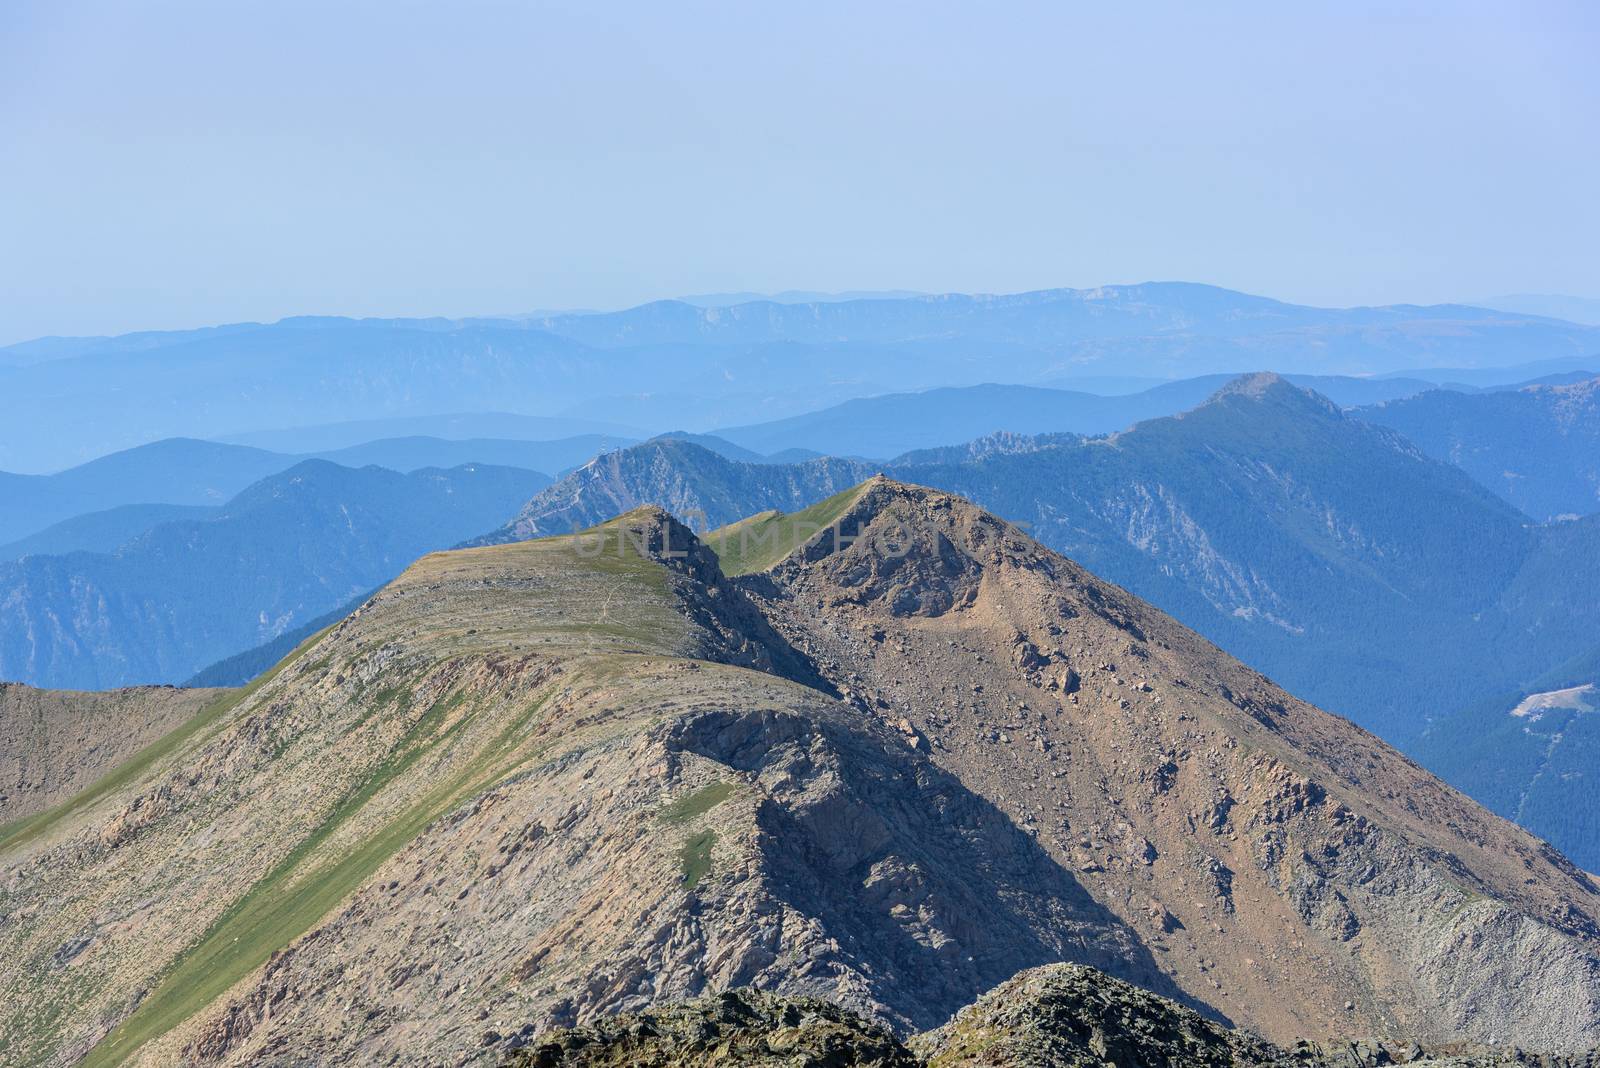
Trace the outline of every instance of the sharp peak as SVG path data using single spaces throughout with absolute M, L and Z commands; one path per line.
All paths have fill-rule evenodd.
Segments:
M 858 511 L 868 503 L 879 506 L 894 500 L 925 500 L 935 498 L 947 499 L 967 508 L 982 511 L 977 505 L 956 495 L 924 485 L 898 480 L 878 472 L 857 485 L 852 511 Z
M 974 524 L 1022 533 L 1011 523 L 964 497 L 942 490 L 877 474 L 859 484 L 849 502 L 831 526 L 843 529 L 847 534 L 866 530 L 881 518 L 896 524 L 932 530 Z M 896 509 L 897 504 L 910 506 L 910 510 Z
M 612 529 L 625 527 L 637 529 L 650 528 L 673 530 L 674 534 L 681 530 L 691 538 L 695 537 L 692 530 L 667 509 L 653 503 L 644 503 L 596 525 L 592 530 Z
M 1222 386 L 1206 401 L 1206 407 L 1235 398 L 1256 402 L 1285 401 L 1326 413 L 1339 413 L 1338 406 L 1321 394 L 1311 389 L 1298 386 L 1280 374 L 1270 371 L 1259 371 L 1239 375 Z

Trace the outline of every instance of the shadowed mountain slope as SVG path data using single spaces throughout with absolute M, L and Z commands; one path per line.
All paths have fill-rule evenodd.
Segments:
M 1430 727 L 1479 702 L 1521 690 L 1559 665 L 1590 650 L 1600 627 L 1600 528 L 1586 522 L 1537 526 L 1458 468 L 1430 457 L 1392 431 L 1366 422 L 1275 376 L 1246 376 L 1189 414 L 1149 421 L 1104 439 L 996 435 L 959 449 L 929 450 L 886 466 L 894 476 L 959 493 L 1025 528 L 1034 537 L 1162 608 L 1290 689 L 1409 748 Z M 649 501 L 706 515 L 714 526 L 765 511 L 800 512 L 838 493 L 840 481 L 819 464 L 752 470 L 683 445 L 636 455 L 625 450 L 573 473 L 525 508 L 520 523 L 537 530 L 547 513 L 593 523 L 619 502 Z M 1539 826 L 1588 867 L 1600 867 L 1586 806 Z M 774 516 L 756 516 L 741 526 L 758 555 L 771 553 Z M 1453 781 L 1511 816 L 1485 778 L 1475 773 Z
M 560 1023 L 742 983 L 831 998 L 905 1025 L 928 1027 L 1018 968 L 1057 959 L 1083 960 L 1176 995 L 1138 939 L 1006 819 L 882 725 L 838 704 L 815 674 L 718 573 L 715 559 L 661 513 L 639 513 L 590 535 L 430 556 L 249 690 L 237 692 L 189 739 L 119 789 L 0 833 L 0 862 L 17 888 L 7 905 L 30 922 L 1 929 L 0 981 L 7 1041 L 33 1063 L 114 1063 L 135 1052 L 143 1062 L 259 1063 L 295 1050 L 325 1059 L 398 1057 L 409 1064 L 493 1056 L 480 1042 L 484 1018 Z M 74 983 L 54 982 L 61 946 L 69 944 Z M 359 1028 L 339 1005 L 359 1004 Z

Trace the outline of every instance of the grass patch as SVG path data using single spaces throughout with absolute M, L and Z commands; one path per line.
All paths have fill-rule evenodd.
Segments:
M 794 513 L 764 512 L 708 533 L 702 541 L 718 556 L 722 571 L 731 577 L 767 570 L 776 565 L 817 534 L 838 522 L 859 496 L 865 482 Z
M 680 860 L 684 888 L 693 890 L 712 869 L 712 851 L 717 837 L 715 831 L 707 830 L 692 836 L 683 846 L 680 852 Z
M 735 793 L 737 789 L 736 783 L 724 781 L 717 781 L 692 792 L 666 806 L 660 814 L 663 820 L 672 824 L 686 823 L 694 818 L 707 812 Z

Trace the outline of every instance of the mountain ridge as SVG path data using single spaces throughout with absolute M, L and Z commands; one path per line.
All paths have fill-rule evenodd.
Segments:
M 1297 701 L 1164 616 L 957 497 L 880 478 L 846 491 L 831 521 L 769 567 L 732 580 L 689 529 L 648 506 L 577 534 L 431 554 L 247 690 L 229 692 L 197 730 L 117 787 L 0 833 L 0 866 L 26 924 L 0 928 L 0 1023 L 33 1063 L 253 1063 L 311 1049 L 320 1057 L 494 1063 L 524 1034 L 738 985 L 828 999 L 901 1028 L 928 1028 L 1025 967 L 1065 960 L 1090 965 L 1284 1039 L 1355 1033 L 1505 1040 L 1554 1051 L 1588 1049 L 1600 1034 L 1600 888 L 1549 847 L 1478 808 L 1360 730 Z M 51 980 L 60 947 L 70 946 L 73 985 Z
M 1362 418 L 1395 429 L 1433 457 L 1455 464 L 1536 521 L 1600 513 L 1600 378 L 1589 376 L 1574 382 L 1537 385 L 1473 395 L 1431 390 L 1409 398 L 1398 398 L 1357 412 Z
M 877 471 L 967 496 L 1170 613 L 1294 690 L 1408 747 L 1435 722 L 1446 721 L 1466 705 L 1522 686 L 1588 648 L 1585 637 L 1600 620 L 1585 603 L 1600 546 L 1587 524 L 1539 526 L 1460 470 L 1353 412 L 1341 412 L 1279 383 L 1284 406 L 1233 392 L 1181 417 L 1146 421 L 1110 438 L 1005 440 L 973 450 L 937 450 L 888 464 L 857 464 L 824 478 L 821 467 L 765 468 L 751 493 L 745 468 L 682 445 L 645 454 L 620 451 L 602 466 L 580 469 L 528 506 L 521 522 L 537 527 L 546 509 L 559 509 L 562 530 L 597 521 L 621 502 L 652 500 L 718 527 L 758 510 L 794 513 Z M 1584 827 L 1568 826 L 1558 834 L 1590 867 L 1600 864 Z
M 406 475 L 374 467 L 354 469 L 312 459 L 251 483 L 208 517 L 161 523 L 110 551 L 28 556 L 0 564 L 0 677 L 59 686 L 94 687 L 180 681 L 225 656 L 260 644 L 388 580 L 422 551 L 449 545 L 500 520 L 545 479 L 533 472 L 469 464 L 446 471 L 426 469 Z
M 699 429 L 794 415 L 829 401 L 884 391 L 972 384 L 992 379 L 998 365 L 1015 381 L 1038 382 L 1105 371 L 1170 379 L 1272 363 L 1284 372 L 1369 375 L 1420 366 L 1494 367 L 1532 352 L 1548 359 L 1588 356 L 1600 349 L 1600 328 L 1459 306 L 1317 309 L 1185 282 L 981 297 L 966 295 L 799 305 L 763 303 L 708 309 L 670 300 L 616 312 L 521 320 L 343 320 L 313 318 L 62 351 L 58 359 L 0 363 L 0 415 L 16 433 L 0 446 L 0 468 L 47 469 L 160 436 L 218 437 L 238 433 L 241 427 L 425 416 L 429 411 L 515 408 L 550 416 L 627 413 L 627 422 L 661 427 L 685 424 L 690 406 Z

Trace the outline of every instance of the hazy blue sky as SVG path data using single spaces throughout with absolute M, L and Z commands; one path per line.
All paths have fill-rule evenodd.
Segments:
M 1160 278 L 1200 280 L 1312 303 L 1435 301 L 1519 290 L 1600 295 L 1600 4 L 1568 3 L 1299 4 L 706 3 L 274 2 L 9 0 L 0 7 L 0 342 L 46 333 L 91 333 L 314 313 L 451 315 L 568 306 L 612 307 L 690 291 L 791 288 L 999 291 Z

